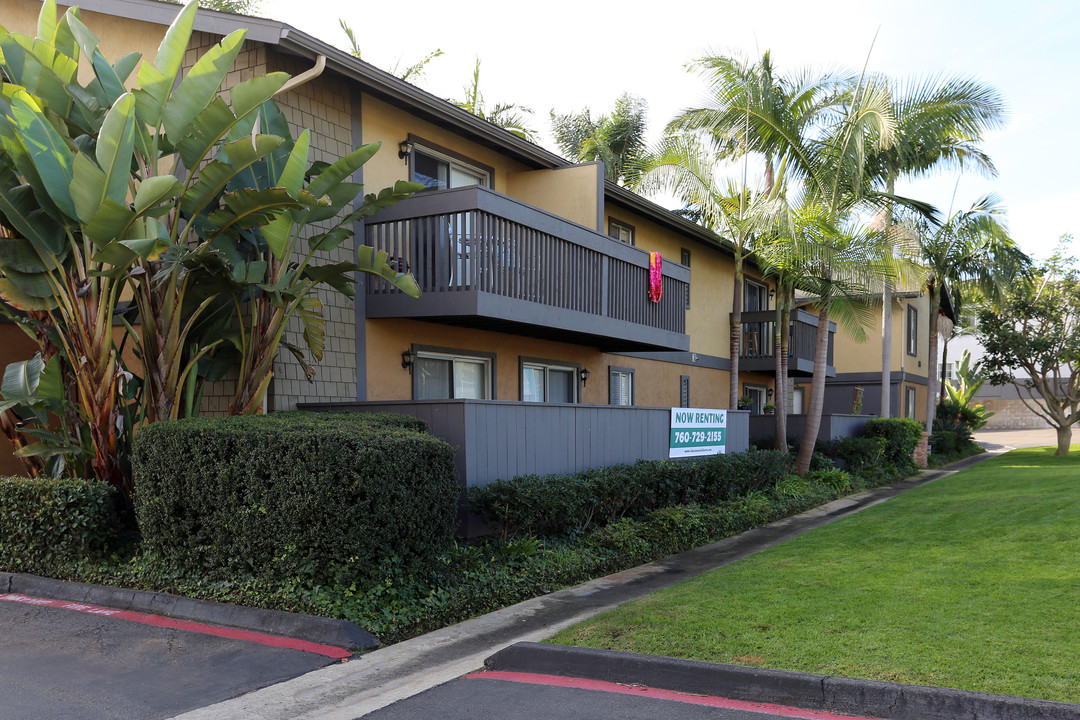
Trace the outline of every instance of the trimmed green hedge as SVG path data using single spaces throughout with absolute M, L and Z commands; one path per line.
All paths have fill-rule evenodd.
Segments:
M 155 423 L 141 430 L 134 441 L 135 505 L 145 551 L 180 571 L 213 577 L 246 576 L 276 580 L 291 578 L 323 583 L 348 584 L 375 580 L 378 567 L 392 562 L 406 568 L 424 567 L 450 547 L 456 525 L 456 505 L 460 492 L 454 464 L 454 450 L 442 440 L 416 430 L 424 425 L 411 417 L 302 412 L 250 417 L 199 418 Z
M 77 561 L 100 554 L 113 538 L 116 531 L 115 490 L 105 483 L 95 480 L 57 479 L 36 479 L 16 477 L 0 478 L 0 569 L 15 572 L 50 573 L 57 565 Z
M 639 517 L 656 508 L 693 504 L 713 504 L 735 499 L 753 491 L 770 491 L 791 468 L 791 458 L 785 451 L 752 450 L 747 452 L 692 460 L 644 460 L 632 465 L 617 465 L 575 473 L 544 476 L 528 475 L 470 488 L 468 492 L 469 509 L 481 517 L 502 537 L 517 536 L 550 537 L 602 527 L 625 517 Z
M 884 438 L 886 442 L 885 453 L 885 460 L 899 468 L 907 467 L 913 464 L 912 455 L 921 439 L 924 428 L 922 423 L 908 418 L 873 418 L 867 420 L 863 428 L 863 436 L 873 438 L 877 437 Z

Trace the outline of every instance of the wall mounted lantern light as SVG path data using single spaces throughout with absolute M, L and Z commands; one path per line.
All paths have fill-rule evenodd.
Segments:
M 411 349 L 410 349 L 403 352 L 401 356 L 402 358 L 402 369 L 408 368 L 411 374 L 416 357 L 416 353 Z
M 767 391 L 767 398 L 772 398 L 774 391 L 772 388 L 768 388 Z
M 591 374 L 587 368 L 585 368 L 580 371 L 580 379 L 584 388 Z
M 414 149 L 414 145 L 410 140 L 406 139 L 399 143 L 399 158 L 403 159 L 407 166 L 409 163 L 409 158 Z

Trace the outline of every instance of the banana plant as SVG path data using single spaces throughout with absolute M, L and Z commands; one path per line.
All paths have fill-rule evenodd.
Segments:
M 376 273 L 416 296 L 415 280 L 390 268 L 384 255 L 362 250 L 355 262 L 315 266 L 314 252 L 334 248 L 350 236 L 353 221 L 407 196 L 419 186 L 404 183 L 357 201 L 362 189 L 347 179 L 379 148 L 365 145 L 333 164 L 308 163 L 308 132 L 293 141 L 272 100 L 290 78 L 285 72 L 256 76 L 223 91 L 222 85 L 241 48 L 247 31 L 237 30 L 203 53 L 186 74 L 182 71 L 197 8 L 195 1 L 182 8 L 166 33 L 155 58 L 142 63 L 132 90 L 126 87 L 141 57 L 132 53 L 110 64 L 75 7 L 58 17 L 55 0 L 45 0 L 34 39 L 0 29 L 0 66 L 5 80 L 0 92 L 0 297 L 15 311 L 38 313 L 54 321 L 60 349 L 75 378 L 77 413 L 91 430 L 94 473 L 118 486 L 126 486 L 123 456 L 135 423 L 171 418 L 197 411 L 191 402 L 200 364 L 226 345 L 239 349 L 242 398 L 232 405 L 232 412 L 257 412 L 288 318 L 300 315 L 311 356 L 321 358 L 323 317 L 315 288 L 320 282 L 350 294 L 352 271 Z M 137 359 L 138 394 L 125 390 L 129 369 L 123 366 L 112 326 L 117 317 Z M 258 317 L 268 302 L 273 308 L 264 321 L 241 323 L 239 336 L 220 317 L 223 301 L 237 317 Z M 300 254 L 296 243 L 313 222 L 329 223 L 332 229 L 308 238 L 308 250 Z M 94 77 L 83 86 L 78 81 L 80 60 L 89 62 Z M 140 407 L 133 417 L 125 405 L 137 399 Z

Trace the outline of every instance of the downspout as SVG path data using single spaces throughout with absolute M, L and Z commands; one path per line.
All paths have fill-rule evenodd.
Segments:
M 297 88 L 320 76 L 324 70 L 326 65 L 326 56 L 321 54 L 317 56 L 314 67 L 300 74 L 290 78 L 272 97 Z M 251 135 L 253 146 L 255 145 L 255 139 L 261 129 L 261 117 L 257 114 Z

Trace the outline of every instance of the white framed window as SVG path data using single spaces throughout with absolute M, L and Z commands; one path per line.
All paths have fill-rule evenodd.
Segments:
M 413 369 L 413 397 L 417 400 L 440 399 L 493 399 L 493 372 L 494 356 L 486 354 L 468 354 L 464 352 L 418 349 Z
M 916 419 L 916 388 L 911 386 L 906 386 L 905 392 L 906 396 L 905 407 L 906 417 L 910 419 Z
M 634 227 L 626 223 L 620 221 L 613 218 L 609 217 L 608 228 L 608 236 L 631 245 L 635 245 Z
M 613 405 L 630 406 L 634 405 L 634 369 L 628 368 L 609 366 L 609 404 Z
M 528 402 L 579 403 L 578 379 L 581 365 L 531 358 L 521 358 L 521 401 Z
M 417 140 L 414 144 L 410 165 L 411 169 L 411 180 L 425 185 L 425 190 L 441 190 L 472 185 L 479 185 L 483 187 L 491 187 L 491 170 L 478 163 L 474 163 L 447 150 L 426 145 Z

